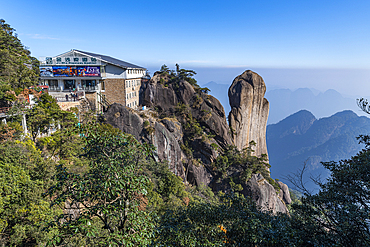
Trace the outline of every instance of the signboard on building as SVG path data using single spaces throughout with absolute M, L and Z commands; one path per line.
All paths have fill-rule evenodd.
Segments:
M 82 76 L 87 76 L 100 77 L 100 67 L 78 67 L 80 68 L 84 68 L 83 71 L 84 75 Z
M 57 57 L 51 58 L 53 57 L 47 57 L 46 60 L 46 64 L 51 65 L 95 65 L 100 65 L 101 63 L 101 61 L 96 58 L 92 57 L 75 57 L 71 56 L 73 57 Z
M 60 66 L 62 67 L 53 67 L 53 75 L 57 77 L 64 77 L 73 76 L 71 67 L 63 66 L 64 67 Z
M 47 77 L 53 77 L 53 69 L 50 65 L 49 67 L 40 67 L 40 76 Z
M 52 68 L 53 76 L 58 77 L 100 77 L 100 67 L 84 66 L 75 67 L 71 66 L 53 66 Z

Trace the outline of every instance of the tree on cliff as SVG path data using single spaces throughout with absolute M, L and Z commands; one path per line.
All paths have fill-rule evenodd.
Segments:
M 0 19 L 0 106 L 6 105 L 7 101 L 12 100 L 6 92 L 12 90 L 17 93 L 30 86 L 37 84 L 39 75 L 38 60 L 30 55 L 30 51 L 26 49 L 17 36 L 14 29 L 2 19 Z

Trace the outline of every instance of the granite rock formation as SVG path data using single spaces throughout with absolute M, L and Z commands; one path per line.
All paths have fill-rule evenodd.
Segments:
M 212 188 L 214 192 L 222 191 L 227 192 L 232 190 L 230 181 L 234 178 L 242 187 L 241 193 L 247 196 L 251 196 L 262 210 L 270 210 L 274 212 L 288 212 L 286 205 L 291 203 L 288 187 L 279 181 L 280 191 L 278 195 L 273 186 L 261 174 L 252 174 L 251 178 L 246 181 L 242 179 L 245 169 L 253 169 L 247 164 L 230 165 L 227 169 L 226 175 L 219 172 L 213 162 L 230 145 L 234 145 L 240 150 L 246 147 L 252 140 L 256 142 L 255 155 L 267 154 L 265 132 L 269 105 L 264 96 L 266 88 L 262 78 L 254 72 L 246 71 L 241 75 L 236 77 L 229 90 L 229 98 L 232 109 L 229 115 L 230 126 L 228 126 L 225 115 L 224 108 L 216 98 L 204 92 L 202 88 L 178 77 L 174 74 L 156 72 L 151 80 L 142 84 L 140 91 L 140 103 L 148 108 L 143 111 L 136 111 L 118 104 L 113 104 L 105 114 L 106 122 L 136 137 L 139 141 L 153 144 L 156 148 L 155 159 L 168 162 L 169 169 L 190 184 L 198 186 L 203 184 Z
M 261 76 L 254 72 L 248 70 L 236 77 L 229 89 L 228 93 L 231 110 L 229 114 L 229 124 L 232 131 L 232 136 L 234 144 L 239 150 L 241 150 L 249 146 L 250 141 L 254 141 L 256 144 L 255 149 L 255 155 L 267 154 L 266 137 L 266 127 L 269 110 L 269 103 L 264 97 L 266 90 L 265 84 Z
M 156 110 L 159 114 L 159 118 L 176 116 L 180 121 L 182 125 L 187 125 L 189 118 L 193 119 L 201 128 L 201 135 L 190 138 L 185 138 L 186 145 L 192 150 L 192 156 L 188 159 L 186 164 L 187 170 L 186 175 L 189 182 L 196 185 L 204 184 L 207 185 L 212 181 L 213 176 L 210 165 L 214 160 L 218 154 L 212 144 L 217 146 L 221 149 L 233 144 L 222 104 L 216 98 L 203 92 L 197 87 L 195 87 L 185 80 L 171 81 L 171 76 L 166 73 L 155 73 L 152 79 L 148 82 L 143 84 L 140 91 L 141 99 L 140 104 Z M 184 113 L 179 112 L 179 106 L 183 107 Z M 179 144 L 185 144 L 182 139 Z M 193 129 L 193 126 L 188 127 Z
M 285 202 L 281 197 L 277 195 L 274 187 L 269 183 L 267 181 L 261 174 L 253 174 L 251 178 L 249 179 L 247 183 L 243 184 L 242 183 L 243 189 L 242 193 L 246 196 L 250 196 L 263 211 L 271 211 L 274 213 L 280 212 L 283 213 L 288 213 L 287 206 L 286 208 Z M 284 197 L 288 197 L 289 194 L 285 195 L 283 190 L 280 190 Z M 290 195 L 289 198 L 290 200 Z
M 114 103 L 114 104 L 110 106 L 108 110 L 104 115 L 106 122 L 114 127 L 119 129 L 126 133 L 133 135 L 137 140 L 141 140 L 143 127 L 143 120 L 138 114 L 126 107 L 120 104 Z
M 285 203 L 286 204 L 290 204 L 292 203 L 289 190 L 288 186 L 280 181 L 279 180 L 278 184 L 280 188 L 279 196 Z
M 142 142 L 146 142 L 154 145 L 156 149 L 154 155 L 156 160 L 161 161 L 167 161 L 170 170 L 176 175 L 184 179 L 185 177 L 185 173 L 183 165 L 183 160 L 187 160 L 179 144 L 182 134 L 181 126 L 175 119 L 164 119 L 161 121 L 157 121 L 156 118 L 144 115 L 144 118 L 131 109 L 128 108 L 120 104 L 115 103 L 109 107 L 108 111 L 104 115 L 107 123 L 121 130 L 126 133 L 133 135 L 138 140 Z
M 216 136 L 214 138 L 221 147 L 232 144 L 230 132 L 225 116 L 224 108 L 218 100 L 212 96 L 195 90 L 193 86 L 189 82 L 182 80 L 177 83 L 167 83 L 170 79 L 168 74 L 155 73 L 152 79 L 148 82 L 143 84 L 140 91 L 141 97 L 140 104 L 149 107 L 154 108 L 158 111 L 160 115 L 167 116 L 174 116 L 176 112 L 176 108 L 179 104 L 183 104 L 189 106 L 192 115 L 201 125 L 205 129 L 203 130 Z

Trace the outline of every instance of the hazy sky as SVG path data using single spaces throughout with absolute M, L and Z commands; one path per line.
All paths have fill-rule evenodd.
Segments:
M 242 71 L 246 69 L 254 69 L 263 76 L 268 87 L 315 87 L 321 90 L 332 88 L 336 89 L 342 93 L 359 94 L 370 90 L 369 70 L 370 64 L 370 1 L 327 1 L 323 0 L 295 1 L 247 1 L 190 0 L 184 1 L 108 1 L 69 1 L 40 1 L 0 0 L 0 16 L 16 30 L 21 40 L 31 50 L 33 57 L 52 56 L 74 49 L 78 49 L 112 56 L 148 68 L 159 68 L 163 63 L 172 67 L 177 62 L 182 67 L 193 68 L 230 69 L 218 76 L 211 74 L 197 74 L 204 84 L 209 81 L 231 81 L 238 74 L 232 75 L 230 71 Z M 230 79 L 220 79 L 230 72 Z

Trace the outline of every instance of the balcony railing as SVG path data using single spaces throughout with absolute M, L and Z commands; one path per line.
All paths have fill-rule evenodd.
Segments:
M 83 86 L 81 87 L 77 87 L 78 92 L 79 91 L 81 90 L 88 91 L 94 91 L 98 90 L 98 86 Z M 66 92 L 70 91 L 70 89 L 66 89 L 62 90 L 62 88 L 57 86 L 49 86 L 49 91 L 58 92 L 62 92 L 62 91 Z
M 60 88 L 57 86 L 49 86 L 49 91 L 62 91 L 61 88 Z
M 93 91 L 98 90 L 98 86 L 87 86 L 83 85 L 82 88 L 82 90 L 89 91 Z

